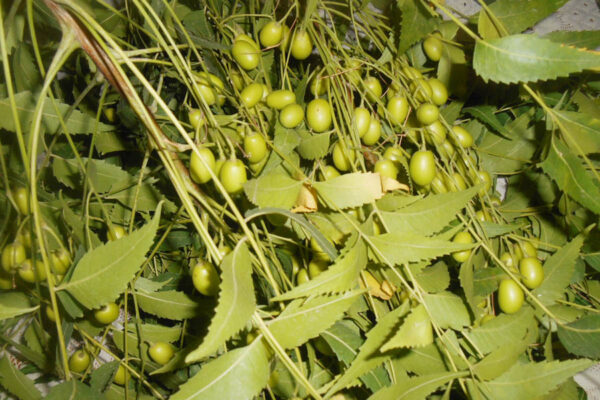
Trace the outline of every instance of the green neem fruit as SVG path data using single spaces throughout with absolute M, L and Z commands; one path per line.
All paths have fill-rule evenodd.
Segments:
M 20 264 L 24 262 L 26 258 L 26 252 L 25 248 L 21 243 L 17 242 L 13 242 L 5 246 L 2 252 L 2 266 L 5 272 L 10 272 L 17 268 Z
M 382 94 L 382 87 L 380 82 L 376 77 L 369 76 L 364 79 L 363 84 L 368 100 L 372 102 L 376 102 L 380 98 Z
M 308 104 L 306 112 L 306 117 L 308 125 L 312 130 L 318 133 L 323 132 L 331 128 L 332 120 L 332 115 L 330 103 L 323 99 L 314 99 Z
M 436 62 L 440 60 L 442 55 L 443 45 L 442 41 L 438 37 L 430 36 L 423 42 L 423 49 L 428 58 L 432 61 Z
M 239 36 L 233 44 L 232 55 L 235 60 L 243 69 L 247 70 L 251 70 L 257 67 L 260 61 L 260 51 L 255 43 L 244 40 L 239 40 Z
M 498 303 L 500 308 L 504 313 L 511 314 L 515 313 L 520 310 L 523 304 L 524 300 L 524 294 L 522 290 L 516 282 L 509 278 L 502 280 L 499 285 L 498 294 Z
M 376 118 L 371 118 L 369 125 L 369 128 L 367 132 L 361 139 L 364 145 L 371 146 L 378 142 L 381 136 L 381 126 L 380 121 Z
M 398 173 L 398 169 L 393 161 L 384 158 L 377 161 L 374 167 L 374 172 L 378 173 L 382 176 L 388 177 L 389 178 L 396 179 Z
M 267 95 L 266 101 L 267 105 L 271 108 L 275 109 L 280 110 L 287 106 L 296 102 L 296 97 L 293 91 L 287 90 L 276 90 Z
M 434 124 L 433 123 L 438 120 L 439 116 L 439 111 L 438 107 L 430 103 L 420 105 L 416 113 L 417 119 L 421 124 L 426 125 Z
M 454 134 L 454 142 L 458 145 L 462 146 L 464 148 L 470 148 L 474 143 L 472 135 L 464 128 L 460 126 L 453 126 L 452 130 Z
M 427 81 L 432 91 L 431 100 L 435 105 L 440 106 L 446 103 L 448 99 L 448 91 L 445 85 L 439 80 L 435 78 L 432 78 Z
M 309 57 L 312 52 L 313 48 L 313 44 L 312 40 L 307 32 L 303 30 L 297 30 L 292 38 L 291 49 L 291 56 L 298 60 L 303 60 Z
M 244 88 L 240 94 L 240 99 L 243 104 L 248 108 L 252 108 L 253 107 L 260 102 L 263 96 L 263 85 L 259 83 L 252 83 Z
M 332 157 L 333 158 L 333 162 L 336 168 L 341 171 L 348 171 L 351 169 L 356 156 L 353 150 L 347 147 L 344 149 L 342 143 L 338 141 L 334 146 Z
M 371 113 L 365 108 L 361 107 L 357 107 L 354 109 L 353 124 L 354 128 L 357 133 L 359 137 L 363 137 L 368 131 L 371 118 Z
M 238 159 L 231 159 L 226 161 L 221 168 L 219 175 L 219 177 L 226 191 L 231 194 L 235 194 L 241 192 L 243 188 L 243 184 L 247 181 L 247 176 L 244 163 Z
M 396 125 L 400 125 L 404 123 L 408 114 L 409 108 L 409 104 L 407 99 L 403 96 L 397 96 L 390 98 L 387 104 L 387 110 L 389 119 L 391 123 Z
M 289 104 L 280 111 L 279 120 L 282 126 L 286 128 L 291 129 L 297 127 L 301 123 L 304 118 L 304 111 L 302 107 L 298 104 Z
M 284 30 L 282 25 L 275 21 L 271 21 L 264 25 L 259 34 L 259 40 L 263 47 L 271 47 L 276 45 L 280 43 L 283 37 Z
M 262 135 L 258 133 L 247 135 L 244 139 L 244 150 L 250 163 L 258 163 L 266 157 L 268 150 L 266 142 Z
M 453 239 L 453 243 L 465 244 L 469 244 L 473 243 L 473 238 L 469 232 L 464 231 L 457 233 Z M 471 249 L 465 250 L 452 253 L 452 257 L 458 262 L 463 262 L 467 261 L 471 253 Z
M 211 150 L 205 147 L 198 147 L 198 154 L 194 151 L 192 151 L 190 162 L 190 171 L 192 179 L 196 182 L 202 184 L 207 182 L 211 180 L 212 178 L 210 171 L 214 171 L 216 162 L 213 154 Z
M 432 152 L 427 150 L 419 150 L 412 155 L 409 166 L 409 171 L 411 179 L 417 184 L 421 186 L 426 186 L 432 182 L 436 174 L 435 158 Z

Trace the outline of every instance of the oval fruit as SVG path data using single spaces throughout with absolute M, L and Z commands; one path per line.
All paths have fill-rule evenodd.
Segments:
M 384 176 L 392 179 L 396 179 L 398 173 L 398 169 L 393 161 L 384 158 L 377 161 L 374 167 L 374 172 L 378 173 L 382 176 Z
M 52 252 L 50 259 L 52 268 L 55 274 L 64 275 L 68 269 L 71 263 L 70 254 L 66 249 L 62 248 Z
M 530 289 L 534 289 L 540 286 L 543 281 L 544 277 L 544 271 L 541 262 L 537 258 L 533 257 L 527 257 L 522 259 L 519 264 L 520 273 L 522 277 L 522 281 L 524 285 Z
M 214 172 L 216 163 L 215 158 L 211 150 L 205 147 L 198 147 L 198 151 L 199 155 L 194 151 L 192 151 L 190 162 L 190 174 L 193 180 L 198 183 L 202 184 L 207 182 L 211 180 L 212 178 L 210 171 Z
M 372 102 L 376 102 L 380 98 L 382 94 L 382 87 L 380 82 L 376 77 L 369 76 L 364 79 L 363 84 L 368 100 Z
M 218 274 L 214 266 L 210 263 L 206 261 L 200 261 L 192 268 L 192 279 L 194 287 L 202 294 L 206 296 L 214 296 L 218 294 L 219 290 L 219 284 L 220 282 Z
M 318 258 L 314 258 L 309 262 L 308 269 L 308 274 L 311 280 L 315 278 L 328 268 L 328 261 L 323 259 Z
M 371 118 L 368 131 L 361 139 L 364 144 L 368 146 L 373 145 L 378 141 L 381 136 L 381 126 L 380 121 L 376 118 Z
M 257 133 L 253 133 L 245 136 L 244 141 L 244 150 L 248 159 L 249 163 L 257 163 L 264 159 L 268 152 L 267 144 L 265 140 L 261 134 Z
M 323 99 L 314 99 L 308 104 L 306 112 L 306 117 L 308 125 L 312 130 L 318 133 L 323 132 L 329 129 L 332 123 L 332 115 L 330 103 Z
M 334 166 L 339 170 L 345 172 L 351 169 L 356 156 L 353 150 L 349 148 L 344 149 L 341 142 L 338 141 L 334 146 L 332 155 Z
M 309 57 L 312 52 L 313 46 L 312 40 L 307 32 L 303 30 L 297 30 L 292 38 L 291 49 L 291 56 L 298 60 L 303 60 Z
M 280 111 L 279 120 L 282 126 L 286 128 L 291 129 L 297 127 L 301 123 L 304 118 L 304 111 L 302 107 L 298 104 L 289 104 Z
M 25 247 L 21 244 L 17 242 L 13 242 L 5 246 L 2 252 L 1 261 L 2 259 L 2 267 L 6 272 L 10 272 L 18 267 L 21 263 L 25 261 L 26 257 L 26 252 Z
M 460 126 L 453 126 L 452 130 L 454 134 L 454 142 L 458 145 L 462 146 L 464 148 L 470 148 L 474 143 L 472 135 L 464 128 Z
M 287 90 L 276 90 L 268 94 L 266 100 L 267 105 L 271 108 L 279 110 L 283 109 L 286 106 L 292 104 L 296 102 L 296 97 L 293 91 Z
M 387 104 L 388 117 L 391 122 L 396 125 L 400 125 L 404 123 L 408 114 L 409 108 L 409 104 L 407 99 L 403 96 L 395 96 L 390 99 Z
M 194 132 L 196 132 L 204 126 L 206 122 L 204 115 L 200 109 L 191 108 L 188 114 L 189 121 L 192 126 L 194 130 Z
M 243 104 L 248 108 L 252 108 L 262 100 L 263 94 L 264 89 L 262 84 L 258 83 L 252 83 L 244 88 L 240 94 L 240 99 Z
M 340 176 L 340 174 L 338 170 L 334 167 L 330 165 L 325 165 L 327 166 L 324 166 L 322 171 L 319 172 L 320 178 L 320 180 L 324 181 L 332 179 L 336 177 Z
M 413 154 L 410 160 L 409 171 L 411 179 L 417 184 L 421 186 L 426 186 L 433 180 L 436 174 L 435 158 L 432 152 L 427 150 L 419 150 Z
M 109 241 L 114 241 L 119 239 L 123 237 L 127 234 L 125 230 L 122 226 L 112 224 L 109 228 L 107 233 L 107 237 Z
M 155 343 L 149 348 L 148 353 L 152 360 L 161 365 L 165 365 L 170 361 L 174 354 L 173 348 L 170 343 L 164 342 L 159 342 L 161 341 Z
M 353 125 L 355 130 L 359 137 L 363 137 L 367 132 L 369 128 L 371 118 L 371 114 L 366 108 L 360 107 L 356 107 L 354 110 L 353 121 Z
M 113 302 L 109 302 L 101 308 L 94 311 L 94 317 L 97 322 L 101 324 L 106 325 L 110 324 L 116 320 L 119 316 L 119 308 L 117 304 Z
M 14 199 L 17 205 L 19 212 L 24 215 L 28 215 L 30 211 L 29 199 L 29 195 L 27 189 L 23 187 L 16 187 L 13 192 Z
M 247 70 L 251 70 L 257 67 L 260 61 L 260 51 L 256 45 L 246 40 L 239 40 L 239 36 L 233 44 L 232 55 L 235 60 L 243 69 Z
M 113 382 L 118 385 L 124 386 L 129 379 L 129 374 L 123 366 L 124 365 L 119 365 L 118 369 L 113 378 Z
M 87 369 L 90 363 L 90 356 L 88 352 L 82 349 L 81 349 L 74 352 L 71 356 L 69 360 L 69 369 L 76 373 L 81 373 Z
M 416 79 L 411 85 L 411 90 L 418 102 L 422 102 L 429 101 L 433 93 L 432 89 L 428 82 L 424 79 Z
M 309 281 L 310 279 L 308 272 L 305 268 L 301 268 L 296 276 L 296 284 L 299 285 L 300 285 Z
M 435 120 L 432 124 L 426 126 L 426 130 L 429 134 L 431 139 L 434 143 L 438 145 L 442 145 L 445 141 L 447 133 L 447 129 L 444 126 L 439 120 Z
M 384 150 L 383 158 L 393 161 L 395 164 L 399 164 L 405 159 L 404 155 L 402 151 L 399 147 L 389 146 L 391 147 L 387 147 L 385 151 Z
M 431 100 L 435 105 L 439 106 L 443 105 L 447 102 L 448 98 L 448 91 L 444 83 L 439 80 L 435 78 L 432 78 L 427 81 L 432 91 L 431 96 Z
M 459 244 L 469 244 L 473 243 L 473 238 L 469 232 L 464 231 L 456 234 L 452 241 Z M 467 249 L 469 250 L 464 250 L 452 253 L 452 256 L 456 261 L 461 263 L 467 261 L 471 253 L 471 249 Z
M 429 103 L 425 103 L 418 107 L 416 114 L 418 120 L 421 124 L 426 125 L 434 124 L 433 123 L 438 120 L 439 116 L 439 111 L 438 107 L 433 104 Z
M 428 58 L 432 61 L 436 62 L 440 60 L 442 55 L 443 43 L 437 36 L 431 36 L 424 40 L 423 45 L 423 49 Z
M 247 181 L 247 175 L 245 166 L 241 160 L 237 159 L 231 159 L 226 161 L 221 168 L 219 176 L 221 182 L 228 193 L 233 194 L 241 192 L 243 188 L 243 184 Z
M 504 313 L 511 314 L 515 313 L 520 310 L 523 304 L 524 300 L 524 294 L 522 290 L 516 282 L 511 279 L 507 278 L 501 281 L 499 285 L 498 294 L 498 303 L 500 308 Z
M 35 265 L 30 258 L 22 262 L 19 268 L 18 273 L 22 280 L 29 283 L 40 282 L 46 279 L 46 274 L 45 270 L 44 265 L 40 260 L 36 260 Z
M 329 86 L 329 79 L 326 77 L 319 76 L 315 76 L 311 81 L 310 88 L 310 92 L 313 96 L 317 97 L 322 95 L 327 92 L 327 90 Z
M 283 37 L 283 32 L 284 30 L 282 25 L 276 21 L 270 21 L 264 25 L 259 34 L 259 40 L 263 47 L 271 47 L 276 45 L 280 43 Z

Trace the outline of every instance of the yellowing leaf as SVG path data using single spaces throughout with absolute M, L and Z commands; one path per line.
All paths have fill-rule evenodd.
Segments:
M 476 43 L 473 58 L 473 66 L 476 72 L 486 81 L 490 80 L 503 83 L 532 82 L 542 80 L 555 79 L 559 77 L 565 77 L 572 73 L 580 72 L 586 69 L 592 69 L 600 67 L 600 54 L 583 50 L 562 46 L 549 40 L 540 38 L 534 35 L 518 34 L 497 39 L 481 40 Z
M 377 200 L 383 196 L 383 192 L 380 179 L 378 174 L 370 173 L 352 173 L 348 174 L 344 174 L 329 180 L 320 182 L 314 182 L 313 186 L 319 194 L 330 207 L 336 207 L 341 209 L 360 206 L 364 204 Z
M 317 211 L 318 207 L 317 197 L 316 193 L 313 188 L 306 185 L 302 185 L 299 192 L 294 205 L 292 212 L 299 213 L 308 213 Z
M 430 319 L 426 309 L 423 305 L 420 305 L 410 311 L 412 312 L 407 316 L 397 332 L 381 349 L 381 351 L 386 351 L 395 348 L 418 347 L 423 347 L 432 343 L 433 343 L 433 331 Z
M 124 291 L 128 283 L 143 264 L 145 256 L 154 240 L 160 218 L 161 210 L 160 204 L 153 218 L 147 225 L 132 233 L 117 240 L 109 242 L 86 253 L 78 263 L 69 281 L 58 288 L 62 290 L 66 290 L 78 300 L 85 307 L 92 309 L 113 301 Z
M 207 334 L 202 343 L 198 348 L 186 356 L 185 362 L 189 363 L 197 361 L 216 352 L 232 335 L 243 329 L 255 310 L 256 305 L 252 275 L 252 268 L 249 250 L 245 242 L 240 242 L 231 253 L 226 256 L 221 264 L 221 281 L 219 289 L 219 300 Z
M 385 193 L 397 190 L 402 190 L 408 192 L 410 191 L 410 187 L 407 185 L 399 182 L 395 179 L 386 176 L 380 175 L 381 184 L 383 192 L 385 192 Z

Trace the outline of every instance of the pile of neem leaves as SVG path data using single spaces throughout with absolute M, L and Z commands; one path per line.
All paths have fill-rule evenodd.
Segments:
M 496 0 L 471 17 L 459 15 L 440 1 L 130 0 L 110 2 L 86 0 L 17 0 L 0 2 L 0 130 L 1 154 L 0 386 L 15 397 L 27 400 L 47 395 L 49 399 L 302 399 L 572 399 L 586 396 L 572 378 L 600 358 L 600 237 L 597 226 L 600 209 L 600 54 L 590 50 L 600 45 L 599 32 L 554 32 L 542 37 L 521 33 L 562 6 L 566 0 Z

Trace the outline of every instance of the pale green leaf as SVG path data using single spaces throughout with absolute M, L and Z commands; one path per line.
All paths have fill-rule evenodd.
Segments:
M 424 294 L 422 298 L 433 323 L 442 328 L 446 328 L 461 329 L 462 327 L 470 325 L 470 318 L 469 313 L 463 300 L 459 296 L 447 291 L 434 294 Z
M 571 360 L 560 362 L 558 361 L 548 362 L 516 364 L 505 373 L 499 377 L 489 382 L 482 383 L 483 387 L 487 389 L 490 394 L 493 393 L 493 398 L 499 400 L 529 400 L 543 395 L 549 392 L 578 372 L 590 366 L 593 362 L 583 359 L 581 360 Z
M 596 359 L 600 358 L 600 315 L 596 314 L 591 314 L 571 323 L 564 327 L 559 325 L 558 328 L 558 336 L 561 342 L 569 352 L 576 355 L 588 357 Z
M 565 31 L 561 30 L 552 32 L 551 32 L 543 36 L 543 37 L 552 41 L 566 45 L 589 49 L 596 49 L 600 44 L 600 31 Z
M 277 168 L 283 162 L 281 156 L 288 157 L 293 150 L 300 144 L 300 137 L 294 129 L 289 129 L 285 128 L 278 122 L 277 122 L 274 129 L 273 150 L 270 154 L 267 162 L 263 170 L 262 175 L 266 174 Z
M 21 292 L 12 291 L 10 292 L 0 293 L 0 321 L 28 313 L 36 310 L 40 306 L 31 306 L 29 298 L 26 294 Z
M 470 249 L 473 245 L 460 244 L 434 238 L 424 237 L 408 233 L 395 233 L 393 227 L 391 227 L 393 233 L 389 233 L 373 236 L 368 236 L 369 241 L 373 248 L 373 251 L 377 250 L 377 256 L 383 260 L 393 264 L 404 264 L 410 262 L 414 262 L 431 259 L 457 251 Z M 381 251 L 382 256 L 378 255 Z
M 298 299 L 291 302 L 278 317 L 273 320 L 268 322 L 267 325 L 280 345 L 285 348 L 293 348 L 301 345 L 310 339 L 317 336 L 326 329 L 333 325 L 362 293 L 362 291 L 352 291 L 337 295 L 312 297 L 306 300 Z
M 447 289 L 450 283 L 450 276 L 447 265 L 443 262 L 438 262 L 432 266 L 424 268 L 422 271 L 415 275 L 415 279 L 420 287 L 427 292 L 434 293 Z
M 86 253 L 78 263 L 69 281 L 58 288 L 62 290 L 66 290 L 78 300 L 85 307 L 92 309 L 113 301 L 126 289 L 128 283 L 135 275 L 145 260 L 145 256 L 154 240 L 160 219 L 161 209 L 160 204 L 152 220 L 142 228 L 117 240 L 106 243 Z
M 351 245 L 333 265 L 313 279 L 296 287 L 289 291 L 272 299 L 274 301 L 279 301 L 312 295 L 331 293 L 339 293 L 351 289 L 357 285 L 360 273 L 365 267 L 367 263 L 367 253 L 366 246 L 362 240 L 358 239 L 351 243 Z
M 519 342 L 508 343 L 505 345 L 496 349 L 486 356 L 483 359 L 473 366 L 472 371 L 479 379 L 486 380 L 491 380 L 496 378 L 501 375 L 514 365 L 520 355 L 525 351 L 527 344 L 524 340 Z
M 421 375 L 425 375 L 431 373 L 443 372 L 447 370 L 444 359 L 437 344 L 433 342 L 432 344 L 419 348 L 406 349 L 406 350 L 393 359 L 394 364 L 408 371 Z
M 591 175 L 587 172 L 582 163 L 563 143 L 557 140 L 553 139 L 548 156 L 545 161 L 540 164 L 545 173 L 549 175 L 557 184 L 561 190 L 565 192 L 572 198 L 579 203 L 597 214 L 600 214 L 600 187 L 596 185 Z
M 419 400 L 424 399 L 438 388 L 450 381 L 468 375 L 468 372 L 444 372 L 440 373 L 414 377 L 399 382 L 387 388 L 381 390 L 369 397 L 369 400 Z
M 4 356 L 0 358 L 0 385 L 6 389 L 10 393 L 22 400 L 37 400 L 42 398 L 42 395 L 39 390 L 35 387 L 34 382 L 14 366 L 9 359 L 5 350 Z
M 248 346 L 229 351 L 218 358 L 203 365 L 202 369 L 181 386 L 177 392 L 171 396 L 171 400 L 196 400 L 251 399 L 261 391 L 266 385 L 270 374 L 269 365 L 268 351 L 262 340 L 257 339 Z
M 221 263 L 221 282 L 219 288 L 219 300 L 207 334 L 202 343 L 197 349 L 186 356 L 186 362 L 191 363 L 197 361 L 214 353 L 233 335 L 245 327 L 256 308 L 256 303 L 252 278 L 252 269 L 250 253 L 245 242 L 239 242 L 231 253 L 226 256 Z
M 315 182 L 312 184 L 318 193 L 331 208 L 336 207 L 341 209 L 361 206 L 361 205 L 375 201 L 383 196 L 383 191 L 379 174 L 369 173 L 349 173 L 321 182 Z
M 340 377 L 328 391 L 326 397 L 327 397 L 352 384 L 355 380 L 364 375 L 388 359 L 391 355 L 381 353 L 379 350 L 383 344 L 387 342 L 393 331 L 399 324 L 402 318 L 409 310 L 409 302 L 405 302 L 402 306 L 398 307 L 382 317 L 375 326 L 366 335 L 367 339 L 361 347 L 356 357 L 351 363 L 349 368 L 344 371 Z
M 302 130 L 300 133 L 301 140 L 297 150 L 302 158 L 310 160 L 313 160 L 324 157 L 327 153 L 329 148 L 330 133 L 324 133 L 312 134 Z
M 507 276 L 503 269 L 499 267 L 489 267 L 475 270 L 473 276 L 473 295 L 481 297 L 485 297 L 489 295 L 497 289 L 499 284 L 499 281 Z
M 141 309 L 146 312 L 159 317 L 174 320 L 181 320 L 195 317 L 202 312 L 202 304 L 196 299 L 182 292 L 173 290 L 168 291 L 148 292 L 136 291 L 135 294 L 137 301 Z
M 514 314 L 501 314 L 491 320 L 480 326 L 471 330 L 470 332 L 466 331 L 462 333 L 468 337 L 470 343 L 474 345 L 480 353 L 487 354 L 494 350 L 509 344 L 517 342 L 523 339 L 532 323 L 536 324 L 530 307 L 523 307 L 520 311 Z
M 563 297 L 564 292 L 566 288 L 570 283 L 575 269 L 575 263 L 579 256 L 579 252 L 583 244 L 583 236 L 580 235 L 557 251 L 545 261 L 543 266 L 544 272 L 544 279 L 541 285 L 532 292 L 543 304 L 548 305 L 552 304 L 557 300 Z
M 116 200 L 125 206 L 131 208 L 135 207 L 138 211 L 146 212 L 154 210 L 157 206 L 159 202 L 163 201 L 165 210 L 172 212 L 177 210 L 173 203 L 165 198 L 156 187 L 152 185 L 153 179 L 143 180 L 140 186 L 138 183 L 138 177 L 130 175 L 123 180 L 114 183 L 111 188 L 107 198 Z
M 525 223 L 502 223 L 500 224 L 487 221 L 481 221 L 480 224 L 485 234 L 488 238 L 492 238 L 505 235 L 505 234 L 513 232 L 524 227 Z
M 558 117 L 563 137 L 570 148 L 574 150 L 579 154 L 587 154 L 600 152 L 600 119 L 594 117 L 585 113 L 569 111 L 552 111 Z
M 423 347 L 433 343 L 433 331 L 430 318 L 425 307 L 421 304 L 411 310 L 410 314 L 405 318 L 402 324 L 394 336 L 381 347 L 381 351 L 385 351 L 396 348 L 419 347 Z
M 546 39 L 542 39 L 536 36 L 520 34 L 496 39 L 490 39 L 486 41 L 478 41 L 475 47 L 473 59 L 473 66 L 477 74 L 486 81 L 490 80 L 503 83 L 531 82 L 541 80 L 547 80 L 567 76 L 572 73 L 580 72 L 586 69 L 592 69 L 600 66 L 600 54 L 565 47 Z
M 356 356 L 358 352 L 358 348 L 362 345 L 364 341 L 361 336 L 359 328 L 355 324 L 348 320 L 342 320 L 337 322 L 331 327 L 323 332 L 320 335 L 329 345 L 338 359 L 343 362 L 346 366 L 350 365 L 353 360 Z M 367 388 L 374 392 L 389 384 L 389 378 L 387 373 L 384 368 L 380 366 L 369 371 L 360 378 Z
M 95 132 L 113 131 L 114 127 L 100 122 L 96 123 L 96 116 L 85 114 L 77 109 L 73 109 L 68 118 L 64 121 L 70 134 L 89 134 Z M 30 92 L 26 91 L 15 94 L 15 100 L 18 113 L 22 128 L 27 130 L 33 119 L 33 114 L 35 110 L 35 102 L 39 99 Z M 46 99 L 43 107 L 42 116 L 42 126 L 50 133 L 56 132 L 60 127 L 60 120 L 55 108 L 50 99 Z M 0 99 L 0 115 L 4 116 L 0 121 L 0 128 L 15 132 L 15 123 L 11 109 L 9 98 Z M 59 102 L 55 99 L 57 107 L 62 118 L 64 118 L 70 106 Z
M 289 209 L 295 205 L 299 193 L 302 186 L 302 182 L 294 179 L 278 171 L 265 175 L 263 175 L 256 179 L 252 179 L 244 184 L 244 191 L 249 200 L 254 204 L 260 207 L 275 207 Z
M 456 218 L 456 214 L 465 207 L 470 199 L 477 193 L 478 187 L 473 187 L 463 191 L 453 192 L 428 196 L 405 207 L 392 211 L 381 211 L 380 215 L 391 232 L 397 233 L 402 232 L 418 234 L 426 236 L 436 232 L 447 226 L 449 222 Z
M 509 34 L 520 33 L 533 26 L 539 21 L 551 15 L 567 2 L 567 0 L 530 0 L 526 1 L 518 0 L 498 0 L 489 5 L 489 9 L 494 17 L 499 21 Z M 497 29 L 487 13 L 483 10 L 480 12 L 478 24 L 479 32 L 484 39 L 501 37 L 500 33 Z
M 104 160 L 82 158 L 82 162 L 87 169 L 86 174 L 88 180 L 92 183 L 94 190 L 98 193 L 104 193 L 110 190 L 115 181 L 120 181 L 129 177 L 129 174 L 116 165 L 108 163 Z M 84 175 L 80 169 L 79 164 L 76 159 L 69 159 L 55 158 L 52 165 L 54 176 L 63 184 L 71 188 L 75 188 L 80 185 Z

